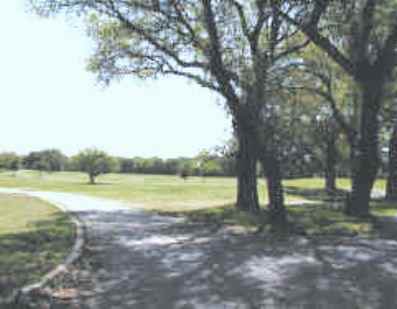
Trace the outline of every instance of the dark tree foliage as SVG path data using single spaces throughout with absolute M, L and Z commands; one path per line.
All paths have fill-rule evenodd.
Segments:
M 0 153 L 0 169 L 16 171 L 21 167 L 21 157 L 20 157 L 16 154 L 12 152 L 3 152 L 5 153 Z
M 359 128 L 355 131 L 349 122 L 339 118 L 339 123 L 349 129 L 351 134 L 355 134 L 354 161 L 352 180 L 352 192 L 346 203 L 346 212 L 353 215 L 368 215 L 370 196 L 379 166 L 378 148 L 379 144 L 379 115 L 384 103 L 385 89 L 390 81 L 396 64 L 397 56 L 396 52 L 397 40 L 397 5 L 396 1 L 376 0 L 336 1 L 327 0 L 301 1 L 301 7 L 292 13 L 285 12 L 281 13 L 285 19 L 297 27 L 343 69 L 354 81 L 357 85 L 359 94 L 360 114 Z
M 23 158 L 22 163 L 24 168 L 29 169 L 49 172 L 62 171 L 64 170 L 68 160 L 68 158 L 58 150 L 54 149 L 48 149 L 50 150 L 45 150 L 32 152 Z

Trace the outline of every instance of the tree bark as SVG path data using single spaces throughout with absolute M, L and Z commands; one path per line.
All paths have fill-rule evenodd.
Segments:
M 284 230 L 287 226 L 287 212 L 284 203 L 284 192 L 282 182 L 282 178 L 281 165 L 276 153 L 270 152 L 264 153 L 261 157 L 261 163 L 264 169 L 266 174 L 268 195 L 269 199 L 269 209 L 271 224 L 273 229 Z
M 252 136 L 241 128 L 236 130 L 239 147 L 237 158 L 237 200 L 236 207 L 242 210 L 252 212 L 256 212 L 260 209 L 258 196 L 257 179 L 256 168 L 257 160 L 254 142 Z
M 336 171 L 337 155 L 336 140 L 336 136 L 335 132 L 329 132 L 329 136 L 327 136 L 326 147 L 326 154 L 325 177 L 325 189 L 327 193 L 331 195 L 335 193 L 337 189 L 336 186 Z
M 397 121 L 394 125 L 394 126 L 391 138 L 389 142 L 389 162 L 388 164 L 389 168 L 387 181 L 386 192 L 386 199 L 390 201 L 396 201 L 397 199 Z
M 352 179 L 352 191 L 347 200 L 345 210 L 347 214 L 355 216 L 369 216 L 369 210 L 371 193 L 378 169 L 379 165 L 378 146 L 378 133 L 379 123 L 378 116 L 381 97 L 381 92 L 382 87 L 375 87 L 373 83 L 367 83 L 362 86 L 362 106 L 360 124 L 359 140 L 354 155 Z

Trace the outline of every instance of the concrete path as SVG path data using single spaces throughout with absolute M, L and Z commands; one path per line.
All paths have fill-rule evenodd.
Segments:
M 61 303 L 56 301 L 51 308 L 231 308 L 395 308 L 397 304 L 397 241 L 390 239 L 331 238 L 309 239 L 299 237 L 282 240 L 267 239 L 262 236 L 240 234 L 203 225 L 189 224 L 180 219 L 156 216 L 128 208 L 120 202 L 99 199 L 74 194 L 47 192 L 26 192 L 55 204 L 60 204 L 69 211 L 75 213 L 87 226 L 87 248 L 91 267 L 79 269 L 74 275 L 79 293 L 74 301 Z M 4 192 L 24 192 L 17 190 L 5 190 Z

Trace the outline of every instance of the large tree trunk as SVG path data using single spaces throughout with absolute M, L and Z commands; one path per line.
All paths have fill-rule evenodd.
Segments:
M 337 156 L 336 139 L 336 135 L 334 132 L 330 132 L 326 142 L 326 153 L 325 176 L 325 189 L 327 193 L 331 195 L 335 193 L 337 189 L 336 186 L 336 170 Z
M 355 153 L 352 180 L 352 191 L 347 200 L 346 207 L 346 213 L 355 216 L 369 216 L 369 210 L 371 193 L 378 169 L 379 164 L 378 151 L 378 115 L 381 97 L 380 90 L 382 87 L 376 88 L 370 83 L 362 86 L 362 104 L 360 128 L 358 144 Z
M 389 168 L 387 181 L 386 192 L 386 199 L 392 201 L 396 201 L 397 199 L 397 121 L 394 125 L 394 126 L 391 138 L 389 144 L 389 162 L 388 166 Z
M 261 163 L 266 174 L 268 195 L 269 199 L 269 210 L 270 214 L 271 224 L 273 228 L 279 230 L 283 230 L 287 228 L 287 214 L 286 209 L 284 203 L 284 192 L 282 182 L 282 177 L 281 166 L 280 162 L 275 153 L 271 152 L 272 153 L 264 153 L 261 157 Z
M 239 148 L 237 159 L 237 208 L 245 211 L 256 212 L 260 210 L 258 195 L 257 180 L 256 167 L 257 165 L 256 146 L 251 135 L 240 128 L 236 130 L 238 140 Z

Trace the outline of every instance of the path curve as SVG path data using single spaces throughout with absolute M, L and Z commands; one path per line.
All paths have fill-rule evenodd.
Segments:
M 44 199 L 54 204 L 59 204 L 80 218 L 86 225 L 88 247 L 96 269 L 89 274 L 93 284 L 90 290 L 83 284 L 88 272 L 81 269 L 78 303 L 81 307 L 65 307 L 72 308 L 250 308 L 394 308 L 397 303 L 397 242 L 393 239 L 334 238 L 308 239 L 300 237 L 277 241 L 258 236 L 233 233 L 227 230 L 216 230 L 209 226 L 188 223 L 180 219 L 149 214 L 139 210 L 132 210 L 120 202 L 67 193 L 11 190 L 7 192 L 24 193 Z

